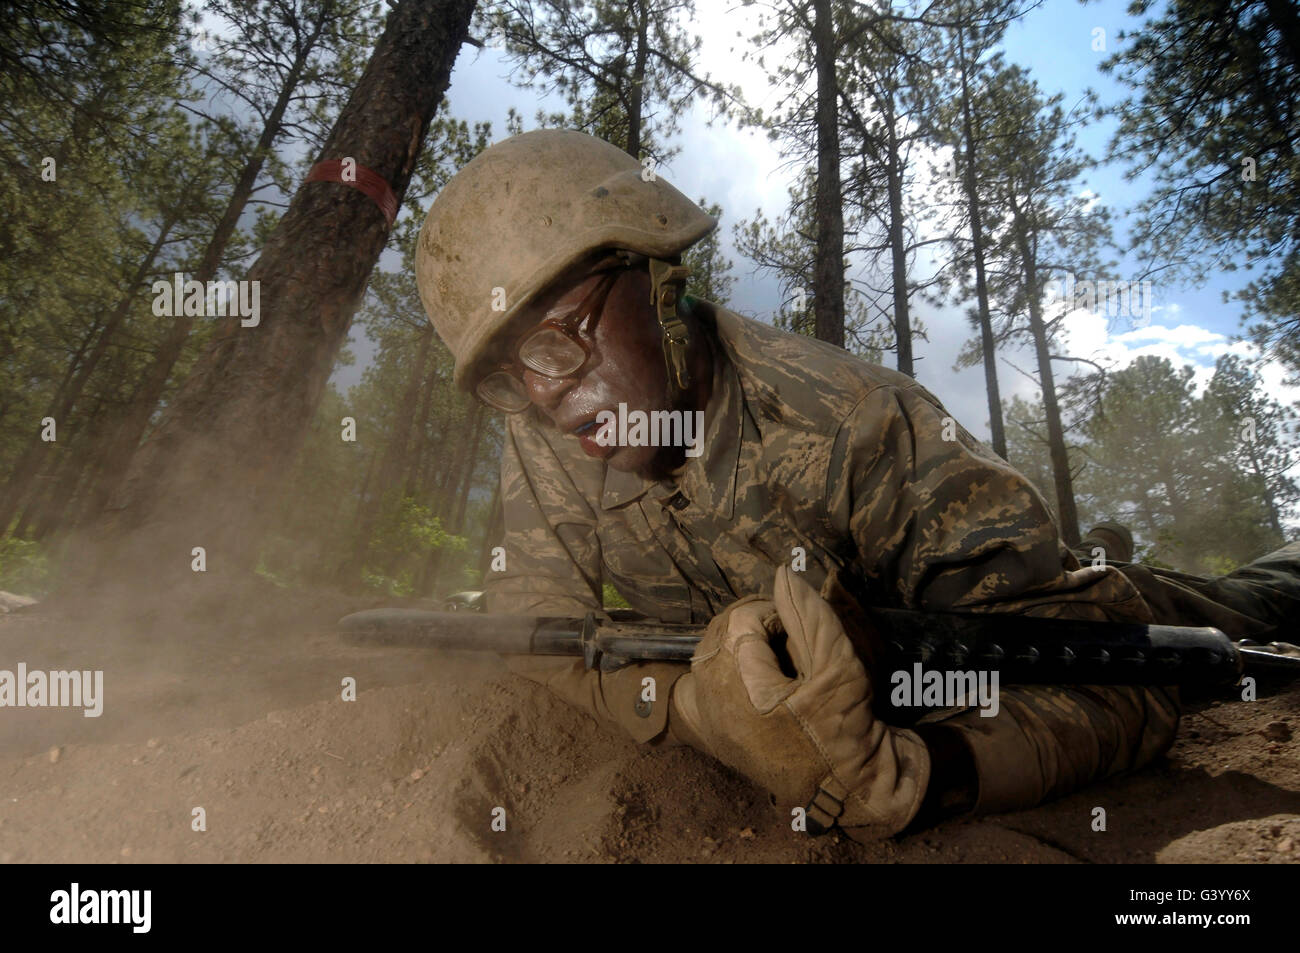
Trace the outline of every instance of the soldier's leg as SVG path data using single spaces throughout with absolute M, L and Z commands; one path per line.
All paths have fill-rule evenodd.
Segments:
M 1167 624 L 1216 626 L 1235 639 L 1296 641 L 1300 631 L 1300 542 L 1295 542 L 1221 577 L 1207 577 L 1134 565 L 1118 567 L 1137 587 L 1158 621 Z
M 1100 552 L 1135 584 L 1160 624 L 1218 627 L 1232 638 L 1295 641 L 1300 634 L 1300 541 L 1294 542 L 1226 575 L 1213 577 L 1130 564 L 1133 548 L 1131 533 L 1120 523 L 1104 523 L 1094 527 L 1073 551 L 1084 565 L 1095 559 Z
M 1277 638 L 1300 634 L 1300 540 L 1287 545 L 1224 576 L 1208 580 L 1202 592 L 1219 603 L 1273 627 Z

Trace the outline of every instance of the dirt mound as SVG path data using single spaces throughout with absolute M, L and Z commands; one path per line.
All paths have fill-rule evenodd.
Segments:
M 182 616 L 138 609 L 116 618 L 29 608 L 0 617 L 0 668 L 99 668 L 105 672 L 104 715 L 91 719 L 71 709 L 0 709 L 0 860 L 8 862 L 232 861 L 637 862 L 1175 862 L 1300 861 L 1300 764 L 1294 732 L 1300 689 L 1237 704 L 1205 703 L 1189 715 L 1168 759 L 1134 777 L 1114 780 L 1031 812 L 949 824 L 914 837 L 863 846 L 837 836 L 815 839 L 793 832 L 762 791 L 690 749 L 646 747 L 603 734 L 590 719 L 506 671 L 496 658 L 346 646 L 323 621 L 363 605 L 296 597 L 297 603 L 223 605 L 230 620 L 214 626 L 194 605 Z M 1094 807 L 1106 808 L 1107 830 L 1093 830 Z M 357 681 L 355 702 L 342 698 L 347 678 Z M 194 830 L 199 807 L 207 830 Z
M 1194 832 L 1172 843 L 1158 853 L 1157 860 L 1163 863 L 1194 863 L 1212 857 L 1228 862 L 1241 863 L 1300 863 L 1300 817 L 1279 814 L 1266 818 L 1229 823 L 1212 829 Z

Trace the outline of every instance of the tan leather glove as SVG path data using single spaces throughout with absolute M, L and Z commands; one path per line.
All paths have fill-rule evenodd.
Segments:
M 772 602 L 753 596 L 739 600 L 714 619 L 694 655 L 691 671 L 674 686 L 670 726 L 677 736 L 715 757 L 773 794 L 784 811 L 805 807 L 809 833 L 821 833 L 836 823 L 853 837 L 882 837 L 901 831 L 918 811 L 930 775 L 928 748 L 914 732 L 890 727 L 873 718 L 871 683 L 835 610 L 814 589 L 786 567 L 777 570 Z M 793 663 L 793 674 L 783 670 L 774 645 Z

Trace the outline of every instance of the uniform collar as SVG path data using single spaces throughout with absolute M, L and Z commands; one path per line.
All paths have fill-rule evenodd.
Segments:
M 698 503 L 728 519 L 733 515 L 742 432 L 743 395 L 739 377 L 727 353 L 716 337 L 712 393 L 705 411 L 702 453 L 697 457 L 688 457 L 676 476 L 662 481 L 649 480 L 636 474 L 606 468 L 601 504 L 605 510 L 620 507 L 643 496 L 667 507 L 672 499 L 676 507 Z

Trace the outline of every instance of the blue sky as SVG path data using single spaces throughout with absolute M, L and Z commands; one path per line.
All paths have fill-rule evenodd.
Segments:
M 1127 15 L 1127 0 L 1109 0 L 1085 5 L 1074 0 L 1046 0 L 1043 6 L 1009 29 L 1004 46 L 1008 59 L 1028 68 L 1045 90 L 1066 93 L 1066 105 L 1075 101 L 1087 86 L 1097 91 L 1103 104 L 1116 104 L 1124 98 L 1128 88 L 1097 68 L 1100 63 L 1122 45 L 1117 35 L 1123 30 L 1136 30 L 1142 19 Z M 1156 284 L 1156 299 L 1179 303 L 1184 320 L 1230 335 L 1238 332 L 1241 309 L 1237 303 L 1223 304 L 1222 293 L 1235 291 L 1246 284 L 1250 276 L 1242 272 L 1209 272 L 1202 287 Z M 1122 164 L 1104 164 L 1088 175 L 1088 183 L 1117 217 L 1117 240 L 1124 244 L 1129 234 L 1122 215 L 1151 191 L 1149 177 L 1126 181 Z M 1096 158 L 1104 157 L 1116 123 L 1109 120 L 1088 125 L 1079 136 L 1079 145 Z M 1126 274 L 1138 272 L 1141 263 L 1133 256 L 1121 256 L 1119 272 Z M 1093 52 L 1093 29 L 1103 29 L 1106 52 Z
M 680 155 L 659 172 L 688 195 L 722 203 L 723 248 L 736 263 L 732 307 L 761 319 L 769 319 L 779 304 L 776 279 L 753 272 L 749 263 L 733 250 L 732 227 L 761 209 L 771 220 L 784 210 L 787 188 L 798 173 L 763 134 L 710 119 L 708 106 L 697 105 L 681 118 Z M 1153 284 L 1155 306 L 1149 326 L 1137 328 L 1078 311 L 1067 319 L 1070 352 L 1123 366 L 1139 354 L 1156 354 L 1196 366 L 1203 385 L 1218 353 L 1247 350 L 1230 339 L 1240 333 L 1240 306 L 1221 298 L 1249 280 L 1247 273 L 1208 273 L 1200 288 L 1158 281 Z M 1074 0 L 1047 0 L 1009 30 L 1003 47 L 1008 60 L 1026 67 L 1046 92 L 1064 92 L 1067 106 L 1079 100 L 1087 86 L 1096 89 L 1105 103 L 1123 97 L 1124 88 L 1096 68 L 1120 43 L 1118 32 L 1138 25 L 1126 12 L 1126 0 L 1082 4 Z M 987 438 L 987 414 L 982 373 L 977 369 L 953 370 L 953 362 L 969 332 L 961 306 L 937 308 L 919 305 L 920 315 L 930 330 L 930 342 L 916 341 L 917 375 L 975 435 Z M 448 95 L 451 115 L 470 121 L 491 120 L 496 137 L 504 137 L 507 108 L 514 105 L 529 125 L 537 109 L 560 110 L 564 104 L 512 86 L 506 79 L 510 67 L 499 50 L 464 48 L 455 68 Z M 697 0 L 696 32 L 705 39 L 700 65 L 715 78 L 739 85 L 750 103 L 770 108 L 777 96 L 756 64 L 741 61 L 741 52 L 753 32 L 753 11 L 728 0 Z M 1085 183 L 1114 214 L 1118 241 L 1127 237 L 1126 213 L 1149 189 L 1147 182 L 1125 180 L 1121 166 L 1094 169 Z M 1009 352 L 1000 373 L 1004 396 L 1036 397 L 1036 386 L 1011 367 L 1032 368 L 1030 354 Z M 1113 126 L 1107 122 L 1085 128 L 1078 144 L 1094 156 L 1103 157 Z M 353 332 L 358 363 L 335 374 L 335 383 L 345 388 L 358 380 L 371 348 Z M 1116 254 L 1118 280 L 1136 276 L 1140 265 L 1133 257 Z M 1293 401 L 1300 393 L 1282 393 L 1282 369 L 1268 364 L 1262 370 L 1266 382 Z M 1105 30 L 1105 52 L 1093 50 L 1096 28 Z M 390 251 L 382 264 L 395 268 L 396 256 Z

